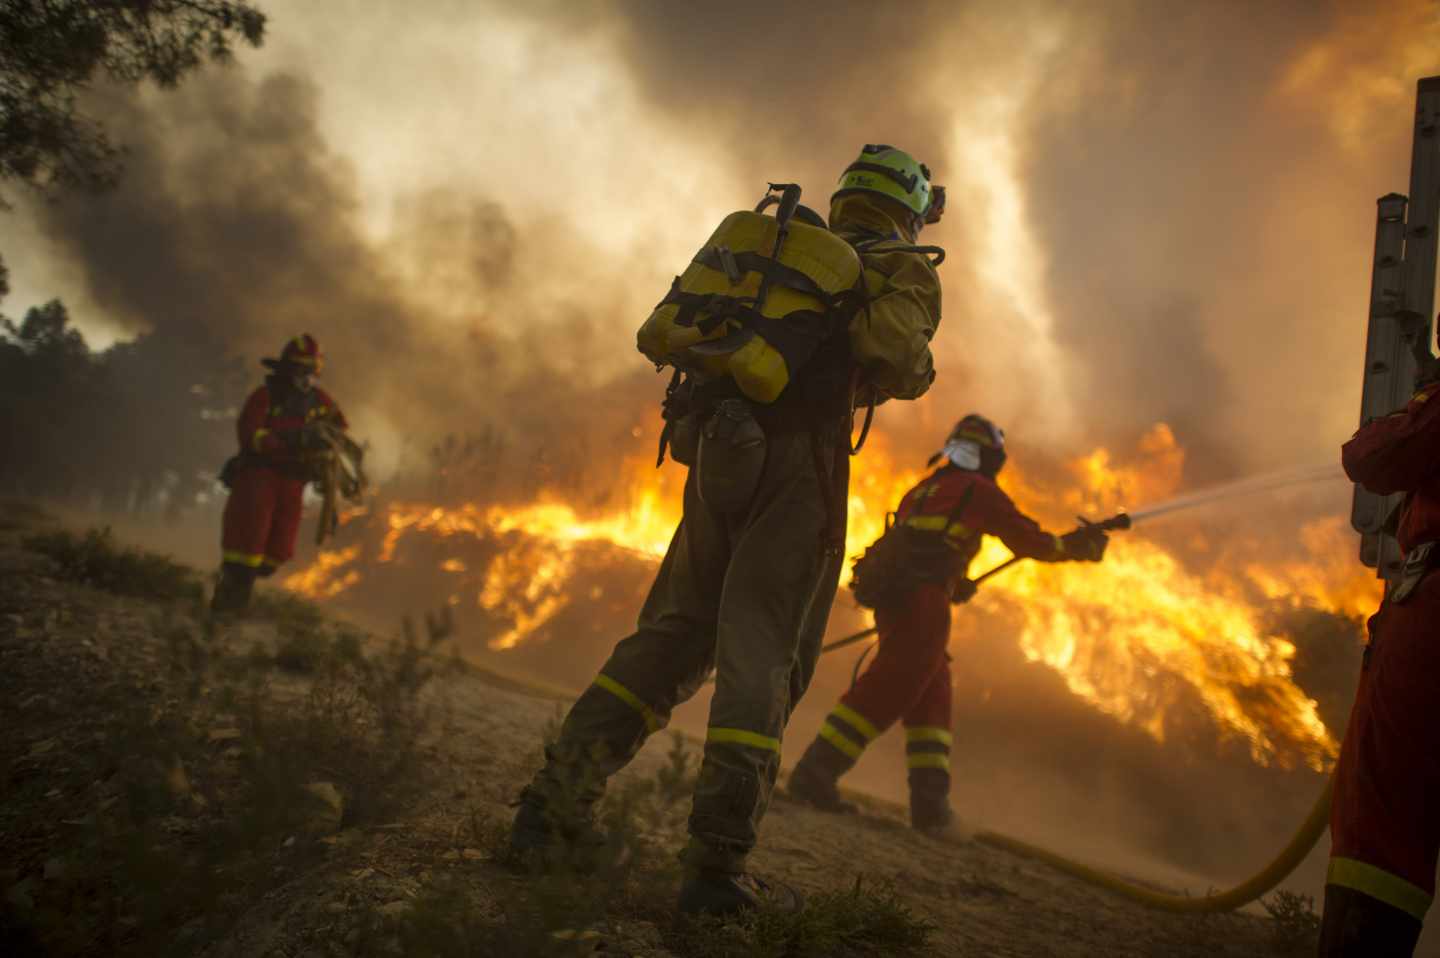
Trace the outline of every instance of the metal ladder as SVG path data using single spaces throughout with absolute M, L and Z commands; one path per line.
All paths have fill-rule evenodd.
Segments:
M 1417 366 L 1413 353 L 1416 337 L 1428 349 L 1433 330 L 1440 202 L 1440 79 L 1440 75 L 1418 81 L 1409 197 L 1390 192 L 1379 200 L 1360 420 L 1361 424 L 1402 409 L 1412 396 Z M 1399 574 L 1401 561 L 1399 547 L 1393 536 L 1384 531 L 1386 521 L 1403 497 L 1399 494 L 1379 496 L 1356 484 L 1351 515 L 1351 526 L 1361 534 L 1360 560 L 1389 583 Z

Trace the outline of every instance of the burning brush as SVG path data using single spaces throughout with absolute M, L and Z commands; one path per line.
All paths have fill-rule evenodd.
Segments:
M 955 590 L 955 601 L 960 602 L 968 601 L 975 593 L 981 583 L 1014 565 L 1021 557 L 1014 556 L 988 570 L 972 580 L 964 580 Z M 1081 529 L 1103 535 L 1107 532 L 1129 530 L 1134 523 L 1129 513 L 1121 512 L 1114 516 L 1097 522 L 1093 522 L 1082 517 L 1077 517 Z M 822 647 L 822 654 L 846 647 L 878 632 L 878 626 L 872 627 L 837 640 Z

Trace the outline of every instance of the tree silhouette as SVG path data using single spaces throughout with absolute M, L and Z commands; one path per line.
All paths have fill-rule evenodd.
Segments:
M 112 512 L 163 511 L 172 517 L 216 489 L 215 476 L 223 460 L 234 451 L 233 415 L 246 384 L 245 369 L 216 342 L 184 342 L 158 332 L 93 353 L 58 300 L 29 310 L 19 324 L 0 317 L 0 481 L 0 493 L 91 503 Z
M 228 60 L 237 41 L 257 47 L 263 39 L 266 17 L 250 3 L 225 0 L 0 0 L 0 181 L 15 181 L 43 190 L 69 186 L 96 189 L 113 184 L 120 170 L 120 153 L 98 119 L 82 114 L 76 97 L 98 78 L 129 85 L 148 79 L 168 88 L 206 60 Z

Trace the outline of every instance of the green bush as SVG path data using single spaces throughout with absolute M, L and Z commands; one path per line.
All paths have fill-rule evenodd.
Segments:
M 915 914 L 888 883 L 867 888 L 858 877 L 851 889 L 841 892 L 828 892 L 812 897 L 802 911 L 795 913 L 761 910 L 737 920 L 700 919 L 680 926 L 675 944 L 680 952 L 695 958 L 863 958 L 882 956 L 922 954 L 936 926 Z
M 676 734 L 667 763 L 648 779 L 625 779 L 609 792 L 597 814 L 607 838 L 606 847 L 585 854 L 511 858 L 508 847 L 508 820 L 470 818 L 470 840 L 523 877 L 512 879 L 509 887 L 497 890 L 493 876 L 481 882 L 459 870 L 441 874 L 398 914 L 374 912 L 362 919 L 363 955 L 400 954 L 444 958 L 483 954 L 558 957 L 609 953 L 617 944 L 623 954 L 634 935 L 654 937 L 641 944 L 699 958 L 875 958 L 924 954 L 934 925 L 912 912 L 890 885 L 868 886 L 857 880 L 849 890 L 815 896 L 801 914 L 763 911 L 736 919 L 676 922 L 673 907 L 681 873 L 668 841 L 682 832 L 694 775 L 693 750 Z M 650 839 L 657 831 L 662 833 L 659 845 Z
M 90 529 L 81 537 L 65 529 L 23 539 L 25 548 L 50 556 L 58 564 L 60 577 L 67 581 L 123 595 L 160 600 L 199 599 L 203 597 L 203 588 L 195 572 L 163 555 L 117 545 L 109 528 Z
M 25 942 L 27 954 L 191 955 L 225 934 L 238 916 L 272 885 L 278 868 L 293 875 L 324 859 L 319 838 L 389 813 L 425 781 L 419 741 L 432 717 L 420 698 L 447 661 L 439 654 L 449 623 L 433 618 L 423 639 L 407 624 L 398 640 L 369 647 L 358 633 L 333 625 L 322 630 L 317 663 L 301 699 L 272 683 L 275 660 L 266 649 L 241 651 L 206 635 L 205 619 L 157 617 L 154 628 L 166 653 L 162 669 L 78 693 L 75 708 L 105 734 L 106 746 L 70 756 L 77 782 L 102 784 L 92 812 L 70 823 L 63 842 L 46 851 L 59 865 L 24 885 L 31 900 L 21 910 L 0 902 L 0 943 Z
M 1275 953 L 1281 955 L 1313 955 L 1318 945 L 1321 921 L 1314 908 L 1314 900 L 1312 896 L 1280 889 L 1269 899 L 1262 899 L 1261 903 L 1273 920 L 1272 941 Z

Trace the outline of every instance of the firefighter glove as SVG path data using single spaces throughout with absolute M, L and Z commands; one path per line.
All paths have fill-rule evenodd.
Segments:
M 1082 526 L 1061 536 L 1061 542 L 1066 558 L 1077 561 L 1100 561 L 1103 557 L 1110 538 L 1096 526 Z
M 977 583 L 961 575 L 952 583 L 950 596 L 952 604 L 963 604 L 969 601 L 974 597 L 978 590 Z

